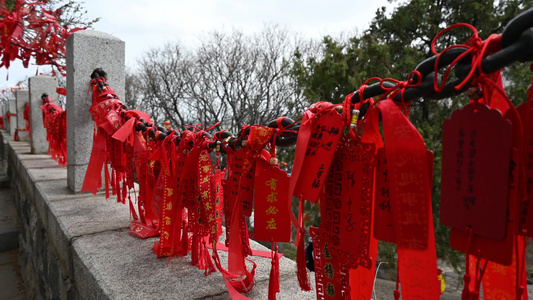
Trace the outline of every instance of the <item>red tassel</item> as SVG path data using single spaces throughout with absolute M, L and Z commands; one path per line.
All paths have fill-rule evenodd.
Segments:
M 181 243 L 180 255 L 185 256 L 188 254 L 189 248 L 188 250 L 189 245 L 188 232 L 188 227 L 186 224 L 183 228 L 182 238 Z
M 250 256 L 252 256 L 252 250 L 249 241 L 249 234 L 246 219 L 247 218 L 243 215 L 240 216 L 241 224 L 241 234 L 242 232 L 241 238 L 243 249 L 243 254 L 245 257 Z
M 269 281 L 269 285 L 268 300 L 276 300 L 276 294 L 280 292 L 279 281 L 279 267 L 278 248 L 277 243 L 273 243 L 273 252 L 272 263 Z
M 206 269 L 205 266 L 205 254 L 203 248 L 203 244 L 200 242 L 198 246 L 199 246 L 198 259 L 198 263 L 197 267 L 200 269 Z
M 212 272 L 216 272 L 215 266 L 214 265 L 212 261 L 206 244 L 205 240 L 202 241 L 203 246 L 205 265 L 205 276 L 207 276 L 211 274 Z
M 106 200 L 108 200 L 110 196 L 109 190 L 110 176 L 108 167 L 104 163 L 105 179 L 105 186 Z
M 115 180 L 115 170 L 113 169 L 111 169 L 111 178 L 110 183 L 111 187 L 112 195 L 116 195 Z M 105 165 L 103 166 L 107 168 L 108 166 L 107 164 L 103 164 Z
M 475 292 L 471 292 L 470 296 L 470 300 L 479 300 L 480 298 L 480 292 L 478 291 L 473 291 Z
M 303 224 L 303 206 L 304 200 L 300 197 L 299 208 L 299 226 L 297 234 L 297 239 L 296 243 L 297 251 L 297 260 L 296 258 L 297 265 L 297 277 L 299 282 L 300 288 L 304 291 L 310 291 L 311 287 L 309 281 L 307 271 L 304 246 L 305 248 L 304 240 L 305 230 Z
M 394 291 L 394 298 L 395 300 L 399 300 L 400 298 L 400 291 L 396 289 Z
M 117 202 L 121 202 L 122 197 L 121 196 L 121 190 L 119 178 L 119 174 L 116 170 L 114 179 L 115 183 L 115 190 L 117 198 Z
M 399 300 L 400 298 L 400 292 L 399 288 L 400 280 L 400 270 L 399 263 L 397 267 L 396 285 L 394 292 L 394 298 L 395 300 Z
M 198 237 L 197 233 L 193 233 L 192 242 L 191 256 L 192 264 L 196 266 L 198 266 L 199 262 L 199 250 L 198 248 L 199 244 Z
M 134 205 L 131 199 L 131 196 L 128 196 L 130 207 L 130 211 L 133 219 L 137 221 L 138 219 L 139 221 L 139 217 L 136 212 L 135 209 Z
M 523 299 L 524 293 L 524 292 L 527 288 L 526 286 L 522 285 L 518 287 L 517 292 L 517 299 Z
M 125 180 L 123 180 L 122 183 L 122 199 L 121 199 L 123 204 L 125 204 L 126 203 L 126 199 L 127 189 Z
M 471 279 L 469 274 L 465 274 L 464 277 L 464 286 L 461 299 L 464 300 L 470 300 L 470 290 L 469 288 Z M 468 263 L 467 261 L 467 265 L 468 267 Z M 468 273 L 468 270 L 467 271 Z

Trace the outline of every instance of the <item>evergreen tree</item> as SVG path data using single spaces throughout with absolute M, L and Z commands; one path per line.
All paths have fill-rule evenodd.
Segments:
M 413 0 L 404 2 L 388 0 L 397 5 L 390 14 L 386 7 L 379 8 L 368 29 L 348 39 L 336 40 L 329 36 L 324 37 L 320 54 L 316 56 L 304 56 L 300 51 L 296 51 L 293 63 L 293 74 L 304 94 L 311 102 L 326 101 L 337 103 L 342 102 L 345 96 L 357 89 L 367 79 L 374 76 L 406 80 L 410 72 L 423 60 L 432 56 L 431 45 L 433 39 L 438 33 L 452 24 L 461 23 L 468 23 L 477 28 L 480 37 L 484 39 L 493 33 L 501 33 L 504 27 L 510 20 L 521 12 L 533 6 L 531 1 L 505 0 L 501 1 L 485 0 L 475 1 L 453 0 Z M 413 100 L 409 119 L 418 129 L 424 138 L 428 149 L 434 151 L 435 157 L 433 184 L 433 212 L 438 256 L 457 266 L 459 253 L 449 247 L 449 229 L 441 224 L 439 218 L 442 124 L 445 119 L 449 118 L 452 112 L 467 103 L 467 95 L 460 95 L 451 99 L 438 101 L 422 99 Z M 504 69 L 503 75 L 506 80 L 506 89 L 511 99 L 518 105 L 526 99 L 526 90 L 530 82 L 531 75 L 528 65 L 516 63 Z M 449 45 L 466 43 L 472 32 L 463 27 L 452 30 L 436 41 L 436 50 L 441 51 Z M 386 254 L 388 262 L 392 262 L 394 253 L 392 245 L 383 244 L 381 254 Z

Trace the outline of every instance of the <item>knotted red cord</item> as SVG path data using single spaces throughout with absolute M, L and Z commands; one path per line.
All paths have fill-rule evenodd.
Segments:
M 301 120 L 301 117 L 292 123 L 286 126 L 282 126 L 282 121 L 288 117 L 281 117 L 276 120 L 277 126 L 276 130 L 273 135 L 272 137 L 271 148 L 271 156 L 272 158 L 276 158 L 276 152 L 275 150 L 276 140 L 279 135 L 285 133 L 298 133 L 297 131 L 293 130 L 287 130 L 287 128 L 294 126 L 297 122 Z
M 404 94 L 406 88 L 411 88 L 416 87 L 420 85 L 423 79 L 421 74 L 418 70 L 414 70 L 410 72 L 406 81 L 402 81 L 392 78 L 385 78 L 373 77 L 368 79 L 364 82 L 362 86 L 367 85 L 370 81 L 377 80 L 380 82 L 380 88 L 386 91 L 375 101 L 376 103 L 386 98 L 395 98 L 399 93 L 401 97 L 401 102 L 403 106 L 405 103 Z M 385 86 L 384 86 L 384 82 L 391 82 L 396 84 L 390 88 Z M 362 93 L 360 91 L 360 97 L 362 97 Z
M 369 103 L 369 107 L 368 107 L 367 111 L 371 109 L 374 105 L 374 99 L 370 97 L 365 100 L 363 94 L 365 89 L 369 85 L 363 84 L 358 88 L 359 96 L 359 101 L 354 104 L 352 102 L 353 96 L 355 92 L 346 96 L 343 104 L 343 108 L 342 117 L 344 122 L 345 128 L 350 128 L 350 136 L 354 139 L 360 139 L 360 131 L 362 127 L 360 124 L 364 118 L 358 118 L 356 125 L 357 133 L 351 128 L 352 116 L 352 110 L 360 110 L 363 105 Z
M 280 272 L 279 270 L 279 266 L 278 247 L 276 241 L 275 243 L 272 238 L 271 245 L 271 268 L 269 280 L 268 295 L 268 300 L 276 300 L 276 294 L 280 292 L 279 279 Z
M 442 55 L 448 51 L 455 48 L 467 48 L 467 50 L 461 54 L 454 60 L 452 62 L 446 70 L 443 79 L 442 85 L 438 87 L 438 76 L 434 76 L 434 88 L 436 92 L 441 92 L 444 88 L 446 82 L 450 71 L 453 66 L 464 57 L 469 54 L 472 55 L 472 63 L 474 66 L 474 63 L 480 55 L 480 51 L 482 43 L 483 43 L 482 39 L 478 37 L 478 33 L 476 28 L 470 24 L 464 23 L 459 23 L 448 27 L 437 34 L 432 41 L 431 45 L 431 49 L 434 54 L 438 56 L 435 62 L 435 75 L 437 75 L 438 67 L 439 62 Z M 455 28 L 462 27 L 462 26 L 471 29 L 473 33 L 471 37 L 467 41 L 465 44 L 461 44 L 449 46 L 440 53 L 438 53 L 435 49 L 437 39 L 449 31 Z M 461 88 L 472 76 L 475 70 L 473 67 L 468 75 L 462 83 L 456 87 L 457 90 Z
M 437 93 L 443 90 L 447 81 L 450 72 L 453 66 L 459 62 L 463 58 L 468 55 L 472 55 L 472 67 L 467 75 L 460 84 L 455 87 L 456 90 L 459 90 L 473 78 L 479 82 L 479 77 L 483 72 L 481 67 L 481 63 L 487 51 L 487 49 L 491 41 L 497 37 L 495 33 L 485 40 L 482 40 L 478 35 L 478 33 L 475 27 L 466 23 L 459 23 L 448 27 L 437 34 L 433 40 L 431 45 L 431 49 L 434 54 L 438 56 L 435 62 L 435 67 L 434 88 Z M 452 45 L 444 49 L 442 52 L 438 53 L 435 49 L 437 39 L 449 31 L 459 27 L 466 27 L 473 31 L 472 36 L 467 40 L 465 44 L 460 44 Z M 444 74 L 441 86 L 438 85 L 438 77 L 437 75 L 439 62 L 443 54 L 455 48 L 467 48 L 467 50 L 454 59 L 447 68 Z M 477 71 L 479 75 L 474 77 Z

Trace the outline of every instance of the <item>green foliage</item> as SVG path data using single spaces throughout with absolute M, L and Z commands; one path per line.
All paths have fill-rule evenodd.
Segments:
M 6 0 L 5 3 L 6 8 L 10 11 L 12 11 L 15 7 L 16 0 Z
M 304 94 L 311 102 L 324 101 L 341 103 L 346 95 L 353 92 L 369 78 L 375 76 L 405 80 L 411 71 L 423 60 L 432 56 L 431 47 L 433 39 L 438 33 L 452 24 L 461 23 L 468 23 L 476 27 L 482 40 L 491 34 L 502 32 L 504 26 L 514 17 L 524 10 L 533 6 L 531 1 L 504 0 L 500 1 L 485 0 L 475 1 L 453 0 L 421 0 L 401 1 L 388 0 L 397 5 L 391 13 L 384 7 L 377 10 L 376 15 L 368 29 L 348 39 L 336 40 L 328 36 L 323 39 L 320 51 L 316 56 L 304 55 L 297 50 L 293 62 L 293 74 Z M 460 253 L 449 246 L 449 229 L 440 223 L 440 187 L 442 124 L 457 109 L 469 102 L 465 94 L 456 97 L 439 101 L 419 99 L 412 101 L 410 119 L 422 135 L 428 148 L 435 153 L 432 201 L 437 249 L 437 255 L 457 269 L 461 258 Z M 526 90 L 530 83 L 531 73 L 527 65 L 516 63 L 503 70 L 507 91 L 511 99 L 518 104 L 526 99 Z M 452 44 L 464 44 L 473 33 L 467 29 L 462 27 L 451 30 L 436 41 L 436 50 L 441 51 Z M 391 244 L 380 243 L 380 257 L 394 264 L 395 247 Z

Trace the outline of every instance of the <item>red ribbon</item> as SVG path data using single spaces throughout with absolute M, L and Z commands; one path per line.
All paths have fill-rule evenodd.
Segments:
M 49 146 L 48 152 L 52 157 L 52 159 L 56 160 L 59 165 L 66 165 L 67 161 L 66 140 L 66 112 L 60 107 L 52 103 L 50 97 L 47 97 L 43 102 L 41 109 L 43 116 L 43 125 L 46 131 L 46 136 Z
M 430 183 L 429 172 L 427 168 L 426 148 L 423 140 L 419 133 L 392 100 L 387 99 L 381 102 L 375 109 L 381 111 L 386 152 L 390 182 L 390 197 L 394 204 L 394 227 L 398 253 L 398 264 L 402 271 L 402 291 L 404 299 L 412 299 L 418 297 L 422 299 L 439 299 L 439 283 L 437 279 L 437 270 L 435 244 L 433 233 L 433 223 L 431 210 Z M 379 114 L 371 112 L 367 118 L 378 118 Z M 377 120 L 368 119 L 369 124 L 376 124 Z M 424 281 L 419 280 L 424 277 Z

